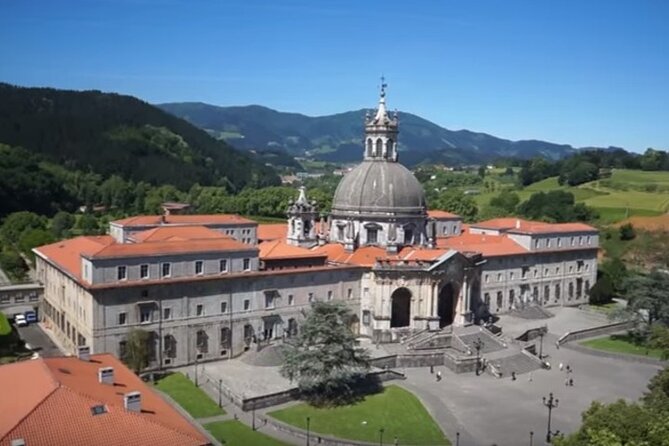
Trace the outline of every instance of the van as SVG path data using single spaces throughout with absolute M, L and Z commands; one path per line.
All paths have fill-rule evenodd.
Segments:
M 37 316 L 35 311 L 27 311 L 24 313 L 27 324 L 28 323 L 36 323 L 37 321 Z

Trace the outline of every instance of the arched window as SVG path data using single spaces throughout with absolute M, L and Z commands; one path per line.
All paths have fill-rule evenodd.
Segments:
M 389 156 L 393 153 L 394 147 L 394 142 L 392 139 L 388 139 L 386 143 L 386 151 Z
M 199 330 L 196 334 L 196 346 L 199 353 L 208 353 L 208 336 L 204 330 Z
M 175 337 L 170 334 L 164 335 L 163 344 L 164 353 L 167 358 L 175 358 L 177 350 L 177 342 Z
M 370 138 L 369 137 L 366 141 L 366 155 L 367 157 L 371 157 L 372 156 L 373 146 L 372 139 Z
M 376 148 L 375 155 L 376 157 L 380 157 L 382 156 L 383 142 L 381 138 L 378 138 L 376 142 Z

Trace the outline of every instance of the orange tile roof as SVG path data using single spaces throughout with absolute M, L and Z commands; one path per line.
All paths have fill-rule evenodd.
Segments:
M 203 226 L 188 225 L 186 226 L 161 226 L 134 234 L 131 238 L 136 242 L 161 241 L 178 241 L 200 239 L 214 239 L 221 238 L 230 239 L 231 237 L 220 232 Z
M 551 223 L 531 221 L 515 218 L 497 218 L 469 225 L 473 228 L 493 229 L 512 232 L 533 234 L 546 233 L 592 232 L 597 232 L 597 229 L 583 223 Z
M 178 241 L 153 241 L 141 243 L 117 243 L 111 244 L 92 254 L 85 256 L 95 259 L 109 258 L 140 257 L 196 253 L 228 251 L 258 251 L 255 247 L 230 238 L 220 238 L 218 239 L 205 239 Z
M 286 223 L 278 223 L 276 224 L 262 224 L 258 225 L 257 232 L 257 237 L 259 241 L 268 241 L 280 239 L 285 239 L 287 236 L 287 231 L 288 227 Z
M 312 251 L 301 247 L 290 245 L 280 240 L 261 242 L 258 246 L 259 250 L 259 256 L 261 260 L 292 259 L 305 258 L 326 257 L 326 254 Z
M 116 358 L 108 354 L 91 355 L 91 361 L 82 361 L 75 357 L 46 358 L 0 366 L 0 393 L 7 395 L 14 394 L 17 398 L 1 398 L 0 405 L 3 414 L 0 424 L 0 446 L 9 446 L 12 439 L 23 438 L 27 445 L 49 444 L 54 445 L 143 445 L 150 444 L 173 445 L 208 445 L 211 441 L 175 409 L 135 375 Z M 131 412 L 124 410 L 123 395 L 132 391 L 140 391 L 142 412 Z M 109 366 L 114 367 L 114 386 L 98 383 L 97 372 L 99 368 Z M 106 413 L 92 415 L 91 408 L 96 405 L 105 405 Z
M 321 253 L 327 255 L 329 261 L 334 263 L 347 264 L 361 266 L 373 266 L 375 263 L 377 258 L 386 257 L 386 250 L 382 248 L 373 246 L 367 246 L 359 248 L 352 252 L 349 252 L 345 250 L 343 245 L 336 243 L 328 243 L 328 244 L 314 248 L 313 252 Z
M 459 215 L 445 211 L 439 210 L 428 210 L 428 217 L 436 219 L 462 219 Z
M 115 243 L 114 239 L 110 236 L 82 236 L 35 248 L 34 251 L 58 266 L 64 271 L 68 273 L 79 282 L 82 278 L 81 269 L 81 255 L 92 255 L 100 251 L 107 246 Z
M 193 224 L 197 225 L 218 224 L 257 224 L 254 221 L 234 214 L 213 214 L 209 215 L 203 214 L 198 215 L 166 215 L 163 222 L 163 215 L 135 216 L 113 221 L 112 223 L 121 226 L 148 226 L 164 224 Z
M 440 248 L 449 248 L 461 252 L 477 252 L 482 254 L 486 257 L 490 257 L 521 254 L 530 252 L 508 237 L 503 235 L 498 236 L 494 235 L 488 235 L 464 233 L 458 236 L 437 239 L 437 246 Z

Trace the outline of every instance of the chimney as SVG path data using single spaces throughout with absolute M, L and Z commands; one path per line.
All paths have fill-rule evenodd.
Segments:
M 114 383 L 114 371 L 113 367 L 104 367 L 98 369 L 98 374 L 99 382 L 103 384 L 113 385 Z
M 141 394 L 138 390 L 133 392 L 129 392 L 124 395 L 124 406 L 127 411 L 136 412 L 141 412 Z
M 516 229 L 520 229 L 521 225 L 520 219 L 516 219 Z
M 85 361 L 90 361 L 90 347 L 88 346 L 79 346 L 77 350 L 77 355 L 80 360 Z

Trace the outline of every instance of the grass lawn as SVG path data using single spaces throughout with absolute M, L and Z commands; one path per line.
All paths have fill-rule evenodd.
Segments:
M 592 339 L 580 342 L 580 344 L 592 348 L 605 351 L 619 353 L 634 355 L 647 356 L 655 358 L 661 358 L 661 350 L 648 348 L 634 344 L 628 335 L 610 335 L 612 336 Z
M 194 385 L 190 380 L 180 373 L 174 373 L 158 381 L 155 386 L 160 390 L 166 393 L 188 412 L 193 418 L 202 418 L 225 414 L 225 411 L 218 406 L 204 391 Z
M 603 224 L 615 223 L 623 220 L 629 217 L 636 216 L 656 216 L 664 214 L 660 211 L 643 209 L 606 207 L 594 207 L 599 214 L 598 221 Z
M 450 443 L 419 400 L 411 393 L 397 386 L 387 386 L 382 393 L 368 396 L 360 403 L 334 408 L 316 408 L 304 403 L 285 409 L 269 413 L 271 417 L 306 430 L 306 417 L 310 417 L 310 427 L 311 431 L 341 438 L 371 442 L 379 442 L 379 428 L 385 429 L 383 436 L 385 444 L 393 444 L 394 436 L 398 437 L 400 444 L 409 445 L 450 445 Z
M 648 184 L 669 185 L 669 172 L 663 171 L 647 171 L 624 169 L 614 169 L 611 178 L 614 181 L 623 183 L 647 185 Z
M 227 446 L 288 446 L 287 444 L 274 439 L 258 431 L 254 431 L 248 426 L 239 421 L 231 420 L 209 423 L 204 426 L 213 436 L 223 444 Z
M 11 333 L 12 329 L 11 325 L 7 317 L 4 313 L 0 312 L 0 336 L 5 336 Z
M 640 209 L 662 212 L 666 211 L 669 206 L 669 194 L 663 193 L 655 193 L 630 190 L 631 191 L 612 191 L 609 194 L 596 196 L 585 200 L 585 204 L 595 207 L 600 207 Z

